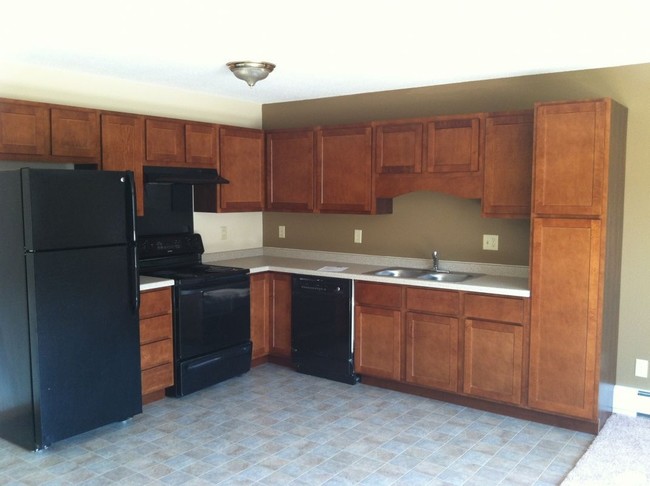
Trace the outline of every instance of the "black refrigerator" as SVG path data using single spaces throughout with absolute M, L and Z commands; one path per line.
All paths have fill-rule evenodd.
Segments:
M 55 442 L 114 422 L 126 420 L 142 411 L 138 312 L 139 292 L 134 223 L 134 194 L 132 173 L 85 170 L 22 169 L 0 172 L 0 436 L 30 450 L 44 449 Z

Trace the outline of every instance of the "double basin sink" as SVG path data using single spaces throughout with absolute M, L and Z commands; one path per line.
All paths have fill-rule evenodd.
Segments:
M 470 278 L 477 276 L 465 273 L 446 271 L 436 271 L 429 269 L 420 269 L 401 267 L 389 267 L 384 269 L 368 272 L 366 274 L 371 275 L 384 277 L 405 278 L 411 278 L 423 280 L 452 283 L 461 282 Z

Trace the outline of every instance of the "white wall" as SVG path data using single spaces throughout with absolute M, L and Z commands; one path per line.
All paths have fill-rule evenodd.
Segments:
M 262 128 L 262 105 L 215 96 L 208 93 L 197 93 L 168 87 L 151 85 L 115 78 L 0 61 L 0 97 L 149 115 L 226 124 L 254 128 Z M 195 213 L 195 231 L 202 234 L 207 251 L 246 249 L 262 246 L 262 213 L 243 213 L 221 214 Z M 227 227 L 227 240 L 221 240 L 221 226 Z

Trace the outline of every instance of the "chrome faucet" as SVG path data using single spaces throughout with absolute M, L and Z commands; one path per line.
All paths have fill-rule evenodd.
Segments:
M 439 261 L 438 252 L 434 250 L 432 254 L 433 267 L 433 271 L 439 273 L 450 273 L 450 271 L 448 270 L 443 270 L 439 268 Z
M 433 270 L 434 272 L 438 272 L 439 270 L 439 260 L 437 251 L 433 251 L 432 255 L 433 265 Z

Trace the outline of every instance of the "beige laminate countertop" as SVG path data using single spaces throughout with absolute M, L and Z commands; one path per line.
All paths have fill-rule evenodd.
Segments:
M 381 277 L 366 274 L 390 266 L 409 266 L 415 268 L 428 268 L 420 263 L 417 267 L 410 260 L 403 264 L 389 263 L 377 261 L 376 264 L 350 262 L 349 254 L 343 254 L 348 261 L 336 261 L 331 259 L 329 254 L 324 255 L 328 258 L 319 259 L 317 254 L 312 258 L 297 258 L 285 256 L 269 255 L 265 253 L 260 255 L 245 256 L 217 253 L 204 254 L 202 262 L 250 269 L 251 273 L 257 273 L 269 271 L 327 277 L 335 277 L 355 280 L 376 282 L 483 293 L 508 296 L 529 297 L 528 277 L 521 276 L 522 272 L 518 270 L 518 275 L 508 275 L 488 274 L 481 272 L 486 266 L 490 270 L 499 270 L 498 266 L 475 264 L 463 264 L 448 262 L 447 266 L 440 264 L 441 268 L 478 275 L 460 283 L 449 283 L 421 280 L 410 278 Z M 273 253 L 287 253 L 286 250 Z M 295 251 L 300 254 L 305 252 Z

